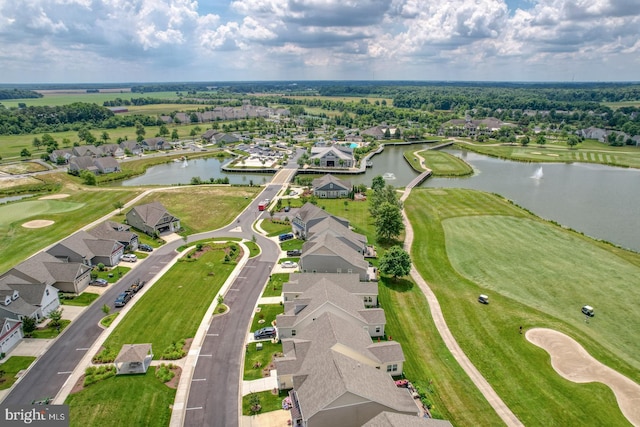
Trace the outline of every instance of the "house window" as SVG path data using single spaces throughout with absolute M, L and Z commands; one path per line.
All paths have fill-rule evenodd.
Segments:
M 381 328 L 380 326 L 376 326 L 376 330 L 375 328 L 376 333 L 380 333 L 381 332 Z
M 397 372 L 398 368 L 397 364 L 390 364 L 392 365 L 387 365 L 387 372 Z
M 338 268 L 337 271 L 337 273 L 342 273 L 342 269 L 340 268 Z
M 292 337 L 293 336 L 296 336 L 296 331 L 294 328 L 291 332 Z
M 354 272 L 353 271 L 352 269 L 348 269 L 348 273 L 350 274 Z
M 46 296 L 49 296 L 49 291 L 47 288 L 45 292 Z

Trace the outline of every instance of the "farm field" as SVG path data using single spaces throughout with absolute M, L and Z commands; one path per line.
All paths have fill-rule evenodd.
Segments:
M 76 102 L 93 103 L 101 105 L 106 101 L 111 101 L 118 98 L 130 100 L 134 98 L 174 99 L 178 99 L 176 92 L 162 92 L 134 93 L 122 90 L 124 92 L 84 93 L 80 93 L 76 91 L 69 93 L 63 93 L 56 91 L 44 91 L 42 98 L 30 98 L 22 99 L 2 100 L 1 102 L 6 108 L 17 107 L 19 103 L 23 103 L 29 106 L 59 106 L 69 104 Z
M 637 382 L 640 378 L 640 362 L 637 356 L 637 320 L 630 309 L 640 303 L 638 292 L 620 278 L 625 273 L 637 278 L 640 273 L 640 256 L 587 238 L 538 219 L 496 196 L 470 190 L 415 189 L 405 205 L 416 236 L 428 236 L 413 243 L 412 257 L 416 267 L 436 294 L 452 332 L 467 355 L 502 398 L 525 425 L 573 425 L 580 423 L 627 425 L 609 388 L 599 383 L 577 384 L 562 379 L 550 365 L 548 354 L 524 339 L 517 328 L 545 327 L 561 331 L 577 340 L 598 360 Z M 579 309 L 585 303 L 593 303 L 599 313 L 587 324 Z M 487 293 L 492 301 L 487 307 L 476 302 L 479 293 Z M 457 407 L 447 404 L 455 419 Z M 611 275 L 619 267 L 622 272 Z M 618 328 L 621 323 L 630 328 Z

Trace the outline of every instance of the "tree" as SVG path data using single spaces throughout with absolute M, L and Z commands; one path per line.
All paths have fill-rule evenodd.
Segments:
M 50 323 L 52 327 L 56 327 L 60 326 L 60 321 L 62 317 L 63 308 L 58 308 L 58 309 L 51 311 L 47 317 L 52 320 L 51 321 Z
M 169 135 L 170 133 L 166 125 L 164 124 L 162 124 L 159 129 L 158 134 L 163 137 L 165 137 Z
M 372 190 L 377 191 L 381 190 L 385 187 L 386 183 L 384 179 L 381 175 L 377 175 L 379 176 L 374 177 L 371 186 Z
M 108 315 L 110 311 L 110 306 L 106 304 L 104 304 L 101 309 L 105 315 Z
M 42 144 L 42 142 L 38 137 L 34 137 L 33 141 L 32 142 L 33 147 L 37 150 L 38 149 L 39 149 Z
M 175 141 L 179 139 L 178 129 L 173 129 L 171 136 L 171 139 Z
M 393 276 L 394 279 L 408 275 L 411 269 L 411 260 L 409 254 L 399 246 L 393 246 L 383 254 L 380 260 L 379 269 L 382 273 Z
M 394 204 L 387 202 L 381 204 L 377 210 L 377 214 L 375 218 L 376 234 L 377 241 L 389 241 L 399 236 L 404 227 L 401 211 L 397 204 Z
M 104 144 L 106 144 L 109 139 L 110 141 L 110 136 L 108 132 L 107 131 L 103 131 L 101 135 L 101 138 Z
M 20 156 L 23 157 L 30 157 L 31 155 L 30 151 L 26 148 L 23 148 L 20 153 Z
M 569 147 L 572 148 L 578 144 L 580 143 L 580 142 L 579 138 L 575 135 L 571 135 L 567 138 L 566 142 Z
M 136 122 L 135 124 L 136 130 L 136 134 L 139 138 L 140 136 L 144 137 L 146 133 L 146 131 L 143 124 L 140 122 Z
M 530 143 L 530 139 L 528 135 L 527 137 L 526 135 L 521 138 L 520 139 L 520 143 L 522 146 L 526 146 Z
M 536 144 L 540 145 L 541 146 L 545 144 L 546 144 L 546 139 L 543 135 L 539 135 L 536 139 Z
M 113 205 L 114 209 L 118 209 L 120 214 L 122 213 L 122 209 L 124 206 L 123 202 L 119 201 L 117 201 L 113 203 Z
M 97 181 L 95 174 L 89 171 L 85 170 L 84 170 L 80 172 L 80 176 L 83 180 L 84 185 L 96 185 Z
M 29 336 L 36 328 L 36 321 L 35 319 L 31 317 L 25 316 L 22 320 L 22 324 L 23 332 L 25 336 Z
M 377 218 L 380 207 L 385 203 L 389 203 L 396 206 L 400 209 L 402 209 L 402 203 L 399 199 L 395 187 L 389 184 L 379 190 L 374 192 L 370 199 L 369 210 L 372 217 Z

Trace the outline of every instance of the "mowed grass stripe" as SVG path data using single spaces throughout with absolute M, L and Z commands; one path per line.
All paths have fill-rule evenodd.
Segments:
M 640 268 L 585 240 L 551 225 L 530 219 L 492 216 L 480 216 L 471 218 L 453 218 L 443 222 L 446 238 L 447 253 L 454 269 L 482 287 L 502 294 L 564 320 L 594 337 L 603 345 L 640 370 L 640 318 L 634 314 L 640 304 L 640 287 L 629 278 L 640 277 Z M 586 303 L 597 307 L 597 318 L 586 324 L 579 308 Z M 619 328 L 624 323 L 628 328 Z
M 152 343 L 154 352 L 154 358 L 158 359 L 163 351 L 171 344 L 180 340 L 194 337 L 198 326 L 211 302 L 234 267 L 234 263 L 223 263 L 225 252 L 223 248 L 228 245 L 210 243 L 215 250 L 208 251 L 195 261 L 177 263 L 156 283 L 144 295 L 128 313 L 105 342 L 104 346 L 117 353 L 123 344 L 144 343 Z
M 519 332 L 519 326 L 526 328 L 541 326 L 559 330 L 575 338 L 597 359 L 638 382 L 638 370 L 601 345 L 587 328 L 579 328 L 564 319 L 545 313 L 546 307 L 552 305 L 549 301 L 539 300 L 526 305 L 515 299 L 483 287 L 459 273 L 450 263 L 442 220 L 455 217 L 455 212 L 463 211 L 467 217 L 459 220 L 476 220 L 467 213 L 475 206 L 475 216 L 491 215 L 514 220 L 510 217 L 537 219 L 497 196 L 470 190 L 415 189 L 404 205 L 417 237 L 412 248 L 412 258 L 418 270 L 435 292 L 442 307 L 448 326 L 467 355 L 509 407 L 525 425 L 575 425 L 579 423 L 597 425 L 629 425 L 616 404 L 615 397 L 609 388 L 601 384 L 576 384 L 562 378 L 551 367 L 548 354 L 543 350 L 527 342 Z M 478 293 L 490 293 L 491 304 L 487 306 L 477 303 Z M 453 407 L 445 400 L 455 425 L 460 408 Z M 497 268 L 508 268 L 501 265 L 502 261 L 492 259 L 489 263 Z M 624 259 L 638 259 L 637 254 L 625 252 Z M 534 272 L 530 282 L 544 286 Z M 520 257 L 509 257 L 508 266 L 520 261 Z M 547 246 L 542 242 L 537 250 L 544 254 Z M 477 256 L 478 249 L 473 246 L 468 250 Z M 593 242 L 598 247 L 606 249 L 606 245 Z M 617 254 L 619 250 L 611 247 L 612 252 Z

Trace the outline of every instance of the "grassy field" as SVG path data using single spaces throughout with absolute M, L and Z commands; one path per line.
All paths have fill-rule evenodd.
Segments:
M 440 177 L 445 177 L 464 176 L 473 174 L 473 168 L 461 159 L 448 153 L 435 150 L 424 150 L 417 153 L 424 158 L 426 167 L 433 171 L 433 176 Z
M 487 155 L 519 161 L 532 162 L 570 162 L 595 163 L 636 168 L 640 168 L 640 147 L 631 146 L 615 147 L 604 144 L 594 140 L 586 140 L 574 148 L 570 149 L 563 140 L 549 140 L 542 147 L 532 143 L 525 147 L 518 145 L 499 145 L 475 143 L 471 144 L 457 143 L 458 146 Z
M 155 367 L 151 366 L 145 375 L 133 375 L 115 376 L 91 385 L 76 393 L 69 395 L 64 403 L 70 406 L 70 426 L 90 426 L 100 427 L 107 426 L 168 426 L 171 415 L 171 407 L 175 398 L 176 390 L 168 387 L 155 377 Z
M 228 224 L 250 203 L 257 193 L 261 191 L 261 187 L 242 187 L 210 186 L 204 185 L 202 186 L 186 186 L 153 192 L 142 199 L 138 204 L 143 204 L 158 200 L 174 215 L 180 219 L 181 225 L 185 230 L 185 234 L 189 234 L 213 230 Z
M 66 198 L 57 200 L 30 200 L 0 205 L 0 232 L 4 236 L 0 243 L 0 251 L 3 255 L 0 259 L 0 271 L 5 271 L 41 249 L 65 237 L 74 232 L 79 228 L 99 218 L 103 215 L 113 210 L 113 202 L 119 200 L 125 203 L 137 195 L 141 190 L 134 188 L 106 189 L 102 188 L 87 188 L 77 185 L 67 185 L 60 191 L 71 196 Z M 53 220 L 54 224 L 47 227 L 35 229 L 29 229 L 22 227 L 23 222 L 34 219 Z
M 257 413 L 264 413 L 278 410 L 282 410 L 282 402 L 288 395 L 288 391 L 279 391 L 275 394 L 271 391 L 260 392 L 254 393 L 258 398 L 262 409 Z M 254 415 L 251 411 L 251 401 L 252 397 L 250 393 L 249 395 L 243 396 L 242 402 L 242 415 L 249 416 Z
M 228 276 L 235 267 L 235 263 L 223 263 L 227 244 L 212 244 L 213 250 L 205 251 L 202 256 L 195 261 L 177 263 L 156 283 L 144 295 L 115 329 L 106 341 L 104 345 L 108 352 L 117 354 L 124 343 L 152 343 L 154 351 L 154 358 L 158 359 L 171 344 L 180 340 L 193 337 L 208 307 Z
M 0 363 L 0 371 L 5 371 L 0 377 L 0 390 L 4 390 L 10 388 L 17 380 L 16 376 L 18 372 L 24 369 L 27 369 L 36 358 L 27 356 L 11 356 Z
M 264 377 L 263 373 L 264 369 L 267 369 L 272 361 L 274 354 L 282 352 L 282 345 L 280 342 L 274 343 L 268 340 L 266 341 L 262 341 L 263 346 L 261 350 L 256 350 L 256 343 L 249 343 L 246 350 L 243 380 L 249 381 L 259 379 Z
M 76 92 L 72 93 L 44 93 L 44 96 L 40 98 L 28 98 L 22 99 L 2 100 L 2 104 L 7 108 L 16 107 L 17 109 L 19 103 L 24 103 L 28 106 L 61 106 L 77 102 L 92 103 L 102 105 L 106 101 L 111 101 L 119 98 L 125 100 L 130 100 L 134 98 L 174 99 L 178 99 L 176 92 L 152 92 L 143 94 L 139 93 L 126 92 L 85 93 Z M 125 108 L 132 110 L 135 106 L 129 106 Z
M 257 307 L 261 310 L 255 313 L 250 329 L 251 333 L 259 329 L 267 326 L 271 326 L 273 321 L 275 321 L 277 315 L 284 313 L 284 307 L 279 304 L 262 304 Z M 283 274 L 279 277 L 283 277 L 287 274 Z M 264 322 L 260 323 L 260 320 L 264 320 Z
M 281 296 L 282 292 L 282 287 L 284 283 L 288 282 L 290 277 L 290 273 L 275 273 L 270 276 L 270 280 L 266 286 L 262 296 L 265 297 L 270 297 Z
M 517 328 L 546 327 L 564 332 L 577 340 L 597 359 L 636 381 L 640 379 L 637 347 L 639 340 L 637 319 L 628 309 L 640 303 L 637 290 L 624 283 L 623 274 L 639 277 L 640 255 L 602 244 L 537 219 L 500 198 L 489 194 L 467 190 L 430 189 L 413 192 L 405 206 L 417 236 L 429 236 L 414 242 L 412 256 L 417 268 L 436 294 L 452 332 L 467 355 L 507 404 L 526 425 L 573 425 L 586 422 L 595 425 L 628 425 L 618 408 L 613 393 L 600 383 L 576 384 L 562 379 L 550 366 L 548 353 L 524 340 Z M 582 305 L 592 302 L 599 314 L 586 325 L 579 311 Z M 454 421 L 458 419 L 459 406 L 445 398 L 444 402 Z M 490 306 L 477 304 L 478 293 L 489 293 L 491 300 Z M 615 332 L 615 324 L 627 326 Z

